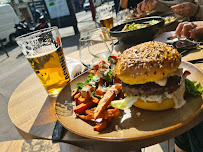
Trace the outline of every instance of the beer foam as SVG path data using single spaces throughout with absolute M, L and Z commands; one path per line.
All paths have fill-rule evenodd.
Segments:
M 25 57 L 30 58 L 40 57 L 51 53 L 57 50 L 60 46 L 59 45 L 56 49 L 56 46 L 53 44 L 46 46 L 42 46 L 41 48 L 34 50 L 32 50 L 31 54 L 30 52 L 28 56 Z
M 28 58 L 30 58 L 42 56 L 53 52 L 57 50 L 60 46 L 58 43 L 51 38 L 47 38 L 46 35 L 39 37 L 37 33 L 35 34 L 31 34 L 33 35 L 29 37 L 22 38 L 22 40 L 17 41 L 18 44 L 22 50 L 23 54 Z
M 113 21 L 113 18 L 110 14 L 109 16 L 105 16 L 100 18 L 100 21 L 107 20 L 111 20 L 112 19 Z

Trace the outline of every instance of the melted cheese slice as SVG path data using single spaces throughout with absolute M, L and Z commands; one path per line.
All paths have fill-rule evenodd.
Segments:
M 167 78 L 168 77 L 164 78 L 161 80 L 154 81 L 155 83 L 161 86 L 165 86 L 167 83 Z

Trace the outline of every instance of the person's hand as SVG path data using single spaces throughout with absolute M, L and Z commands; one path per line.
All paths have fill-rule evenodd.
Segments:
M 195 22 L 181 23 L 180 22 L 176 29 L 175 35 L 180 38 L 181 37 L 187 37 L 187 38 L 189 37 L 195 40 L 202 40 L 203 38 L 203 21 L 199 21 Z
M 194 16 L 198 8 L 198 7 L 197 5 L 190 2 L 186 2 L 172 6 L 171 7 L 172 11 L 176 14 L 181 15 L 179 16 L 189 17 Z
M 158 4 L 157 0 L 144 0 L 138 4 L 137 5 L 137 13 L 140 14 L 142 12 L 151 11 L 156 8 L 156 7 Z

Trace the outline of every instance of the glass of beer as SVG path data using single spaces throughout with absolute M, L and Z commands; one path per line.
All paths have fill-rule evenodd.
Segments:
M 67 68 L 65 59 L 62 46 L 60 35 L 57 27 L 51 27 L 49 28 L 43 29 L 41 30 L 26 34 L 16 38 L 16 41 L 20 47 L 23 53 L 27 59 L 37 75 L 44 87 L 50 97 L 56 97 L 61 90 L 70 80 L 69 73 Z
M 101 27 L 106 27 L 108 31 L 113 27 L 113 15 L 112 6 L 110 5 L 104 5 L 100 7 L 99 6 L 97 13 L 98 11 L 98 15 Z

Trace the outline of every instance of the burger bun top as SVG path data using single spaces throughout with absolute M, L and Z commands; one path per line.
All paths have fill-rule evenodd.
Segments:
M 133 85 L 136 84 L 143 84 L 148 82 L 152 82 L 160 80 L 177 70 L 181 62 L 181 56 L 177 50 L 173 47 L 170 45 L 160 42 L 154 41 L 150 41 L 132 47 L 124 51 L 118 59 L 118 60 L 116 68 L 116 72 L 117 76 L 121 79 L 121 81 L 127 84 Z

